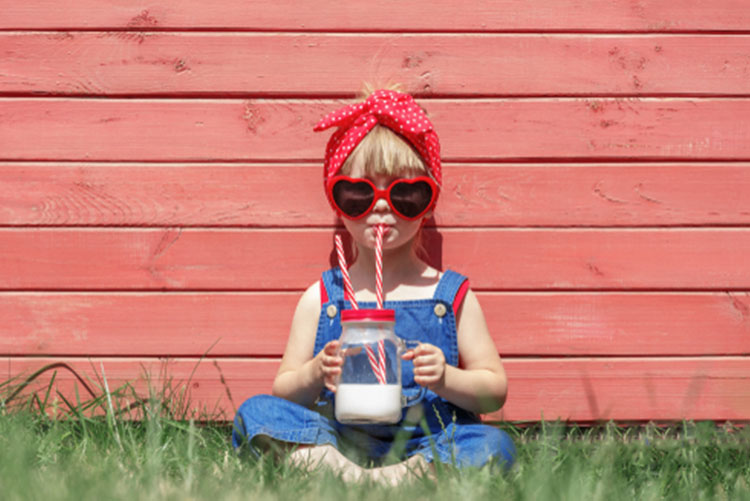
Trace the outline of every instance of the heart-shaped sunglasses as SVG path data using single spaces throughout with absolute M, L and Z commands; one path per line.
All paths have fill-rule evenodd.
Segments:
M 434 206 L 438 192 L 437 185 L 431 178 L 424 176 L 409 179 L 403 178 L 394 180 L 386 189 L 378 189 L 373 182 L 364 178 L 353 178 L 346 176 L 335 176 L 326 182 L 326 192 L 329 200 L 335 209 L 343 216 L 353 220 L 360 219 L 370 212 L 380 198 L 384 198 L 392 210 L 399 216 L 408 220 L 414 220 L 420 218 Z

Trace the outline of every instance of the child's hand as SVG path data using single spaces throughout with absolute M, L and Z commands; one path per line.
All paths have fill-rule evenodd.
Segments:
M 334 392 L 336 391 L 337 380 L 341 372 L 341 367 L 343 364 L 343 358 L 338 355 L 339 341 L 334 340 L 327 343 L 321 351 L 316 356 L 319 372 L 322 376 L 325 387 Z
M 441 349 L 433 345 L 426 343 L 420 343 L 417 347 L 406 352 L 403 356 L 403 360 L 413 360 L 414 368 L 414 379 L 417 384 L 424 386 L 434 391 L 443 387 L 445 383 L 445 376 L 446 364 L 444 355 Z

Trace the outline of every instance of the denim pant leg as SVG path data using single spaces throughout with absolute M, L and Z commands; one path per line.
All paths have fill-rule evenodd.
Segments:
M 263 435 L 279 441 L 295 444 L 304 444 L 315 445 L 330 444 L 338 448 L 338 437 L 331 420 L 315 411 L 281 398 L 269 395 L 257 395 L 245 401 L 238 410 L 234 423 L 232 442 L 234 447 L 238 448 L 245 443 L 249 444 L 248 450 L 257 457 L 260 451 L 256 450 L 252 445 L 252 439 L 257 436 Z
M 446 464 L 454 464 L 459 467 L 471 466 L 476 467 L 481 467 L 489 463 L 499 464 L 506 471 L 513 465 L 516 455 L 516 450 L 512 440 L 507 433 L 493 426 L 482 424 L 465 424 L 451 423 L 443 430 L 430 436 L 419 438 L 408 455 L 422 454 L 429 463 L 436 460 Z

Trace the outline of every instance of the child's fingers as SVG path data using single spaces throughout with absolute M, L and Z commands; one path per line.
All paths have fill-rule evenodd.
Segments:
M 328 355 L 334 355 L 338 349 L 339 347 L 339 342 L 338 340 L 334 340 L 329 342 L 324 346 L 323 351 Z
M 443 357 L 442 352 L 439 352 L 426 355 L 419 355 L 415 357 L 413 361 L 415 369 L 423 367 L 436 366 L 444 366 L 445 362 L 444 355 Z
M 341 356 L 344 357 L 354 356 L 359 354 L 361 353 L 363 348 L 361 347 L 350 347 L 352 348 L 348 348 L 341 350 Z
M 329 369 L 335 368 L 338 370 L 339 367 L 343 365 L 343 361 L 342 357 L 335 355 L 324 355 L 322 360 L 323 364 L 324 370 Z
M 405 360 L 413 360 L 415 357 L 416 356 L 415 351 L 416 350 L 412 349 L 407 351 L 402 355 L 402 359 Z
M 441 365 L 426 365 L 420 366 L 415 368 L 414 372 L 415 376 L 422 376 L 427 377 L 425 376 L 439 375 L 443 371 Z

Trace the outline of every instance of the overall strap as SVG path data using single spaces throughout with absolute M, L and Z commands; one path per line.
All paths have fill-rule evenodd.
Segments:
M 330 302 L 338 303 L 343 301 L 344 297 L 343 281 L 340 269 L 336 267 L 323 272 L 321 277 L 320 286 L 321 305 Z
M 451 270 L 446 270 L 443 275 L 435 291 L 434 298 L 435 299 L 451 306 L 455 315 L 457 313 L 465 295 L 469 288 L 469 282 L 467 277 Z

